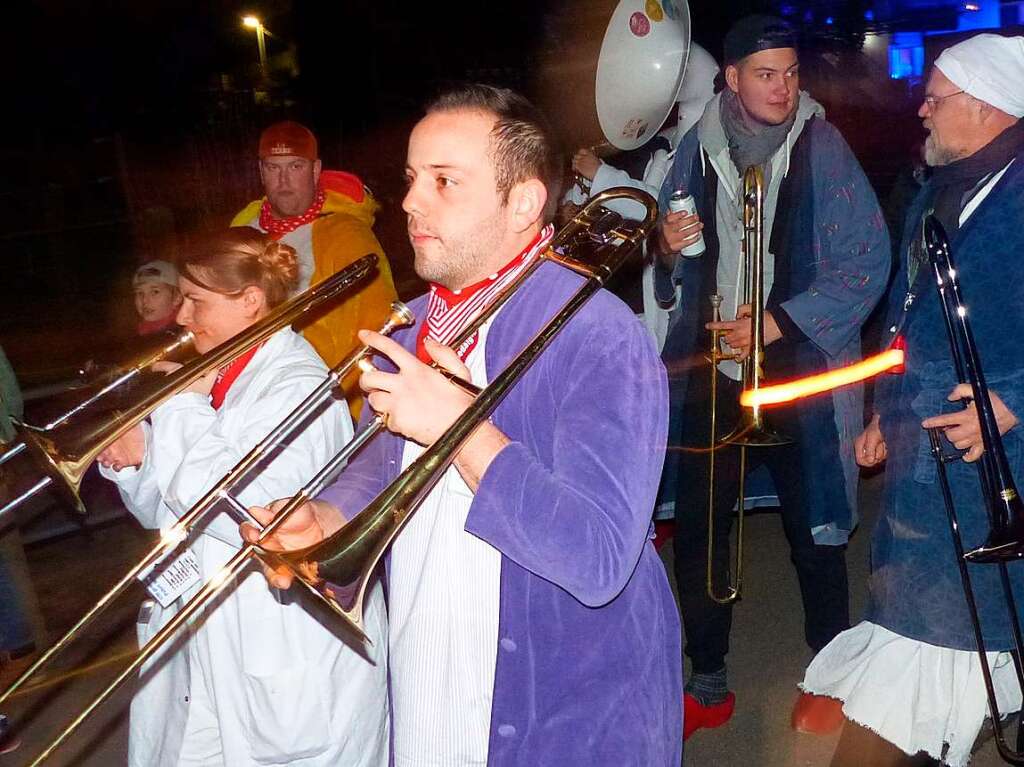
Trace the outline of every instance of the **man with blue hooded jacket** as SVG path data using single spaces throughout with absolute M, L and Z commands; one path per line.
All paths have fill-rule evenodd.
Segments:
M 861 357 L 860 328 L 883 293 L 889 270 L 889 241 L 877 199 L 854 156 L 835 128 L 825 121 L 823 108 L 799 87 L 799 67 L 794 30 L 779 18 L 752 15 L 737 22 L 724 40 L 726 87 L 710 101 L 699 123 L 683 138 L 659 201 L 664 211 L 672 191 L 683 189 L 696 198 L 697 214 L 667 214 L 654 238 L 659 296 L 671 309 L 669 334 L 663 352 L 670 378 L 672 407 L 681 414 L 681 432 L 670 436 L 671 444 L 681 445 L 677 492 L 675 564 L 688 655 L 693 663 L 685 694 L 686 736 L 701 727 L 718 727 L 730 718 L 736 700 L 728 690 L 725 667 L 732 608 L 710 599 L 705 586 L 708 538 L 709 468 L 707 452 L 684 450 L 708 445 L 710 372 L 699 367 L 708 349 L 711 329 L 722 330 L 725 344 L 742 359 L 751 351 L 751 307 L 744 302 L 742 286 L 742 176 L 748 167 L 759 166 L 764 174 L 764 336 L 768 379 L 793 378 L 845 365 Z M 816 652 L 849 625 L 845 543 L 856 522 L 856 468 L 850 450 L 862 426 L 862 389 L 854 385 L 770 412 L 771 426 L 791 439 L 788 445 L 747 450 L 747 468 L 765 463 L 779 493 L 783 521 L 805 606 L 805 641 Z M 739 449 L 733 446 L 716 450 L 713 558 L 715 592 L 723 593 L 728 578 L 729 532 L 739 481 Z M 739 417 L 740 369 L 736 361 L 725 360 L 716 369 L 720 429 L 729 430 Z M 680 257 L 679 252 L 703 234 L 707 250 L 697 258 Z M 721 322 L 713 322 L 711 294 L 721 295 Z

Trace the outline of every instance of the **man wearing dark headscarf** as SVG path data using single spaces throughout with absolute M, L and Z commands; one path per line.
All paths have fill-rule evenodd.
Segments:
M 983 672 L 927 429 L 943 429 L 946 452 L 963 451 L 963 459 L 945 464 L 965 550 L 972 550 L 987 540 L 989 523 L 975 462 L 983 452 L 978 421 L 969 386 L 958 382 L 932 269 L 920 245 L 923 219 L 932 211 L 946 230 L 1009 467 L 1019 487 L 1024 480 L 1024 431 L 1017 420 L 1024 411 L 1024 349 L 1018 337 L 1024 321 L 1020 287 L 1024 280 L 1024 54 L 1024 38 L 980 34 L 948 48 L 935 60 L 918 114 L 928 132 L 924 155 L 933 172 L 908 210 L 898 270 L 891 289 L 887 329 L 904 340 L 906 372 L 878 381 L 873 419 L 856 442 L 857 461 L 867 467 L 887 462 L 880 514 L 872 536 L 870 598 L 864 621 L 839 635 L 811 661 L 802 687 L 833 700 L 848 720 L 832 763 L 834 767 L 942 764 L 957 767 L 966 766 L 988 710 Z M 991 564 L 968 564 L 997 702 L 1003 714 L 1021 709 L 1021 693 L 1008 652 L 1015 644 L 999 569 Z M 1014 561 L 1007 568 L 1019 613 L 1024 589 L 1024 563 Z
M 707 452 L 684 449 L 708 445 L 710 372 L 703 367 L 710 329 L 721 329 L 727 346 L 744 358 L 750 351 L 750 307 L 744 303 L 742 287 L 742 175 L 751 165 L 764 173 L 764 328 L 767 377 L 792 378 L 842 366 L 860 357 L 860 328 L 884 290 L 890 263 L 888 236 L 877 200 L 858 163 L 837 131 L 824 120 L 824 109 L 800 88 L 794 30 L 779 18 L 752 15 L 737 22 L 725 37 L 725 89 L 712 99 L 698 124 L 684 137 L 660 197 L 663 211 L 673 190 L 686 189 L 697 201 L 697 215 L 669 214 L 662 220 L 655 242 L 659 299 L 671 301 L 675 287 L 682 289 L 663 352 L 672 382 L 672 406 L 681 409 L 681 432 L 670 436 L 671 444 L 684 446 L 679 463 L 676 518 L 675 565 L 691 673 L 685 695 L 685 735 L 699 728 L 720 726 L 731 716 L 735 700 L 727 685 L 725 661 L 731 624 L 731 606 L 717 603 L 706 594 L 709 465 Z M 856 522 L 856 468 L 850 450 L 863 424 L 861 388 L 849 387 L 770 412 L 771 426 L 792 440 L 788 445 L 747 450 L 747 467 L 766 465 L 775 483 L 804 605 L 806 642 L 816 652 L 849 625 L 845 545 Z M 738 447 L 722 446 L 715 453 L 713 580 L 718 595 L 726 591 L 732 511 L 736 502 L 740 472 Z M 717 366 L 718 423 L 730 429 L 739 419 L 740 367 L 729 359 Z M 700 258 L 679 257 L 679 251 L 694 240 L 702 228 L 707 250 Z M 712 322 L 711 294 L 721 295 L 723 322 Z

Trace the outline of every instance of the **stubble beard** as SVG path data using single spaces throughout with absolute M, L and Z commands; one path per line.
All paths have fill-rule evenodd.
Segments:
M 300 208 L 301 201 L 299 192 L 294 191 L 290 191 L 285 194 L 283 198 L 277 193 L 268 196 L 272 213 L 278 218 L 288 218 L 305 213 L 312 201 L 308 204 Z
M 480 224 L 471 231 L 446 241 L 438 238 L 433 257 L 419 251 L 414 247 L 415 258 L 414 269 L 421 279 L 441 285 L 451 290 L 461 289 L 480 279 L 478 275 L 483 264 L 488 262 L 500 245 L 503 233 L 499 220 L 499 215 L 495 215 Z

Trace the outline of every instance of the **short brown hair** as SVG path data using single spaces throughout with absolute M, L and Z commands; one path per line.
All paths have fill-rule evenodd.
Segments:
M 268 306 L 273 308 L 286 300 L 298 285 L 298 258 L 295 249 L 288 245 L 277 241 L 251 227 L 234 227 L 200 236 L 178 259 L 178 268 L 183 276 L 205 289 L 225 295 L 235 295 L 252 285 L 259 286 L 266 296 Z
M 548 194 L 543 216 L 546 223 L 554 217 L 562 182 L 562 160 L 546 121 L 540 111 L 523 96 L 512 90 L 479 83 L 473 83 L 457 87 L 441 94 L 426 106 L 426 114 L 460 110 L 480 111 L 493 114 L 497 120 L 491 131 L 491 156 L 495 171 L 497 190 L 506 202 L 513 185 L 535 178 L 545 184 Z

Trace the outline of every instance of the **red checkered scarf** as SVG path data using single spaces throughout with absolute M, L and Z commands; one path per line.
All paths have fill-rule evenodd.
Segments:
M 473 285 L 454 291 L 431 282 L 425 323 L 421 326 L 417 342 L 417 356 L 426 363 L 432 360 L 426 352 L 423 343 L 426 336 L 445 345 L 450 345 L 460 333 L 466 327 L 483 311 L 502 290 L 516 279 L 549 244 L 554 234 L 554 226 L 548 225 L 537 236 L 528 247 L 496 273 Z M 478 342 L 479 333 L 474 333 L 456 352 L 464 362 Z
M 313 201 L 307 210 L 300 215 L 282 218 L 275 218 L 272 212 L 269 200 L 264 200 L 260 208 L 259 221 L 260 228 L 277 239 L 304 225 L 311 223 L 319 216 L 325 202 L 325 192 L 319 187 Z

